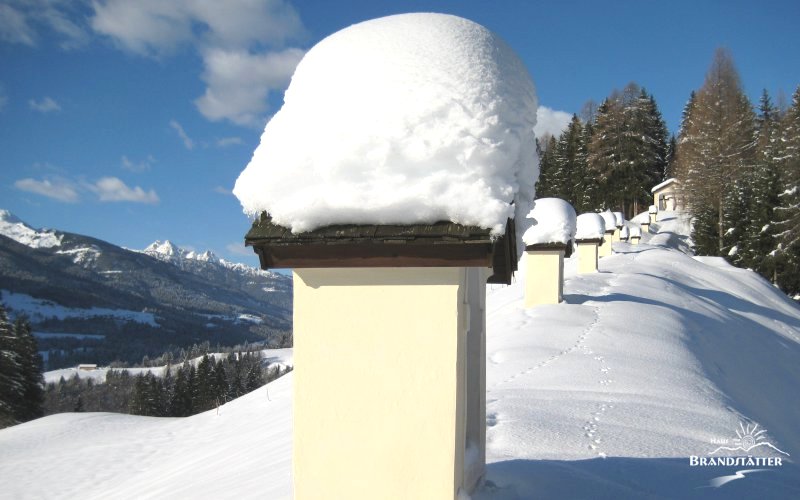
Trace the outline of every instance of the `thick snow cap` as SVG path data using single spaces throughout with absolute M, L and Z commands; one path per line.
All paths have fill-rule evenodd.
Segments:
M 623 225 L 620 230 L 620 238 L 623 239 L 628 239 L 630 235 L 630 231 L 628 226 L 627 225 Z
M 577 216 L 577 228 L 575 236 L 576 240 L 587 240 L 604 238 L 605 232 L 605 220 L 600 214 L 594 213 L 585 213 Z
M 613 212 L 613 213 L 615 220 L 615 224 L 617 228 L 622 227 L 625 221 L 624 216 L 622 212 Z
M 527 245 L 554 243 L 560 243 L 565 244 L 574 239 L 576 230 L 576 214 L 574 208 L 566 201 L 556 198 L 535 199 L 533 209 L 526 215 L 530 222 L 530 226 L 523 235 L 523 242 Z
M 610 210 L 603 211 L 599 215 L 604 219 L 606 231 L 613 231 L 616 226 L 616 218 Z
M 639 224 L 633 223 L 625 226 L 629 229 L 629 234 L 631 238 L 636 237 L 640 237 L 641 239 L 642 233 L 641 227 Z
M 350 26 L 322 40 L 307 53 L 297 67 L 280 110 L 268 123 L 253 157 L 236 182 L 234 192 L 249 215 L 267 211 L 275 222 L 297 233 L 336 223 L 397 224 L 429 223 L 444 220 L 491 229 L 494 235 L 502 234 L 509 216 L 522 223 L 531 207 L 538 170 L 534 134 L 537 104 L 534 86 L 525 66 L 503 40 L 482 26 L 457 16 L 438 14 L 403 14 L 376 19 Z M 518 226 L 518 235 L 526 228 Z
M 654 214 L 658 213 L 658 207 L 655 205 L 650 205 L 648 211 L 650 214 Z

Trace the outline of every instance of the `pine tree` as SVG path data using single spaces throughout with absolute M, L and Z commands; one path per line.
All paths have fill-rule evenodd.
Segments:
M 675 177 L 674 170 L 674 166 L 676 162 L 676 158 L 677 142 L 675 135 L 671 135 L 667 145 L 665 167 L 662 177 L 662 181 Z
M 780 166 L 780 180 L 783 190 L 780 194 L 780 203 L 776 210 L 778 224 L 776 256 L 777 256 L 776 271 L 778 284 L 785 291 L 793 295 L 800 293 L 800 85 L 793 95 L 792 104 L 782 121 L 781 145 L 776 160 Z
M 575 206 L 577 197 L 583 193 L 583 179 L 586 170 L 585 163 L 585 151 L 583 126 L 577 115 L 573 115 L 570 123 L 557 142 L 554 160 L 554 173 L 552 177 L 553 189 L 552 187 L 553 197 L 560 198 Z
M 694 216 L 702 213 L 703 224 L 715 224 L 717 229 L 716 241 L 706 240 L 708 228 L 703 228 L 703 237 L 694 239 L 697 253 L 709 255 L 724 255 L 726 248 L 726 232 L 735 226 L 734 231 L 738 231 L 745 221 L 734 219 L 734 212 L 726 213 L 726 208 L 737 207 L 738 203 L 729 202 L 729 196 L 735 196 L 743 178 L 747 178 L 753 166 L 755 154 L 755 117 L 750 103 L 742 90 L 738 74 L 727 51 L 718 48 L 703 86 L 697 93 L 682 127 L 680 140 L 678 144 L 679 176 L 683 183 L 683 195 Z
M 776 149 L 780 138 L 779 115 L 777 108 L 772 103 L 766 90 L 764 90 L 759 105 L 759 110 L 756 122 L 757 135 L 755 164 L 750 181 L 751 196 L 747 215 L 748 225 L 743 244 L 745 251 L 742 264 L 753 269 L 769 279 L 775 280 L 776 265 L 774 251 L 776 247 L 775 235 L 778 229 L 775 223 L 775 210 L 780 202 L 780 183 Z
M 605 99 L 595 112 L 595 121 L 593 125 L 594 133 L 593 139 L 588 146 L 588 152 L 587 159 L 589 168 L 597 182 L 597 209 L 604 209 L 619 206 L 620 193 L 614 186 L 618 176 L 618 171 L 622 162 L 618 146 L 621 128 L 621 113 L 616 102 L 611 99 Z
M 545 198 L 554 196 L 552 175 L 555 167 L 554 160 L 557 144 L 556 137 L 550 136 L 544 139 L 545 146 L 539 157 L 539 175 L 535 189 L 536 198 Z
M 16 413 L 17 420 L 22 422 L 41 417 L 43 413 L 44 391 L 44 379 L 42 373 L 42 359 L 38 351 L 38 346 L 28 321 L 20 318 L 16 320 L 13 328 L 17 352 L 19 359 L 20 371 L 23 387 L 22 400 L 18 406 Z
M 593 211 L 598 205 L 599 182 L 589 165 L 588 158 L 589 153 L 588 148 L 592 140 L 594 133 L 594 127 L 592 121 L 588 121 L 584 124 L 581 142 L 581 148 L 574 175 L 577 193 L 573 205 L 578 214 Z
M 0 429 L 18 423 L 17 415 L 18 409 L 24 398 L 25 386 L 14 333 L 6 314 L 5 308 L 0 303 Z

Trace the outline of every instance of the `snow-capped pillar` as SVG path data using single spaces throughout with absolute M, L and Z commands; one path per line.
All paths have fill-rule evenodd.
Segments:
M 525 247 L 525 257 L 526 261 L 525 268 L 525 285 L 524 306 L 528 308 L 543 304 L 557 304 L 561 302 L 563 297 L 563 274 L 565 251 L 568 245 L 557 243 L 529 245 Z
M 596 272 L 598 268 L 598 260 L 600 253 L 600 247 L 604 244 L 605 228 L 605 218 L 599 214 L 593 213 L 585 213 L 578 216 L 576 222 L 576 243 L 578 255 L 578 272 L 582 274 Z M 605 244 L 610 247 L 610 243 Z
M 657 222 L 657 218 L 658 208 L 656 205 L 651 205 L 648 210 L 649 216 L 649 223 L 652 224 Z M 649 229 L 649 224 L 648 226 L 648 231 Z
M 592 273 L 598 270 L 599 247 L 602 242 L 602 238 L 597 238 L 595 239 L 580 239 L 576 240 L 578 259 L 578 272 L 581 274 Z
M 470 493 L 485 470 L 485 329 L 483 288 L 490 268 L 490 281 L 509 283 L 518 261 L 514 219 L 533 204 L 536 175 L 535 135 L 536 91 L 523 63 L 501 39 L 479 24 L 447 14 L 413 13 L 367 21 L 332 34 L 307 51 L 295 70 L 283 107 L 267 125 L 250 162 L 238 178 L 233 190 L 247 214 L 264 214 L 245 239 L 258 253 L 263 267 L 294 269 L 294 494 L 297 499 L 343 498 L 354 499 L 451 499 Z M 441 221 L 442 213 L 462 222 Z
M 514 222 L 509 220 L 504 237 L 495 238 L 490 231 L 446 222 L 408 226 L 342 225 L 296 234 L 272 223 L 266 215 L 255 222 L 245 241 L 257 251 L 263 268 L 292 268 L 294 273 L 294 421 L 293 476 L 295 499 L 341 498 L 360 499 L 385 498 L 451 498 L 472 491 L 485 473 L 485 390 L 486 386 L 485 285 L 488 281 L 509 283 L 517 261 Z
M 630 230 L 628 226 L 627 225 L 623 225 L 619 230 L 620 231 L 620 235 L 619 237 L 621 242 L 628 242 L 630 235 Z
M 631 223 L 627 229 L 629 230 L 629 240 L 630 244 L 635 245 L 639 245 L 642 233 L 642 229 L 641 226 L 635 223 Z
M 602 258 L 602 257 L 606 257 L 611 255 L 612 251 L 612 239 L 615 229 L 611 229 L 606 231 L 603 239 L 598 249 L 598 256 Z
M 617 218 L 613 212 L 607 210 L 599 214 L 604 220 L 605 235 L 599 249 L 599 257 L 606 257 L 612 254 L 612 241 L 618 241 L 618 234 L 617 235 L 617 240 L 614 240 L 614 235 L 618 232 L 617 225 Z
M 613 227 L 614 225 L 614 231 L 612 237 L 612 242 L 618 242 L 622 240 L 621 236 L 621 232 L 624 224 L 624 215 L 620 212 L 613 212 L 614 222 Z

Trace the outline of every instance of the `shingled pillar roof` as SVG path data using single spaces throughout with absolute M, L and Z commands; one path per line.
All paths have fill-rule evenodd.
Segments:
M 484 267 L 494 269 L 488 282 L 510 284 L 513 273 L 517 268 L 516 238 L 513 220 L 507 221 L 505 234 L 499 238 L 491 236 L 489 229 L 443 221 L 432 224 L 398 225 L 332 225 L 301 233 L 293 233 L 288 228 L 275 224 L 266 213 L 262 213 L 245 237 L 245 245 L 253 247 L 260 260 L 262 269 L 283 268 L 409 267 Z

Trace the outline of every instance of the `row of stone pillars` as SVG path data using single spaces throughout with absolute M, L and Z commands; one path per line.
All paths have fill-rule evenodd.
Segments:
M 294 275 L 293 482 L 295 499 L 345 498 L 350 499 L 454 499 L 475 489 L 485 472 L 486 392 L 486 341 L 485 286 L 487 282 L 509 284 L 517 262 L 514 222 L 509 220 L 504 237 L 495 238 L 486 230 L 446 222 L 423 226 L 333 226 L 297 235 L 275 224 L 266 215 L 254 222 L 245 242 L 254 247 L 264 269 L 292 267 Z M 563 264 L 568 245 L 529 246 L 527 252 L 526 307 L 547 301 L 559 303 L 563 295 Z M 605 244 L 598 239 L 576 241 L 582 272 L 596 271 L 600 249 L 611 246 L 611 234 Z
M 566 245 L 560 244 L 541 244 L 526 247 L 525 308 L 543 304 L 558 304 L 563 300 L 564 258 L 569 257 L 572 247 L 571 243 Z M 649 222 L 629 227 L 624 222 L 607 230 L 603 238 L 576 239 L 575 244 L 578 260 L 578 273 L 583 274 L 597 272 L 599 259 L 612 255 L 612 243 L 621 241 L 635 245 L 639 245 L 642 233 L 649 231 Z

